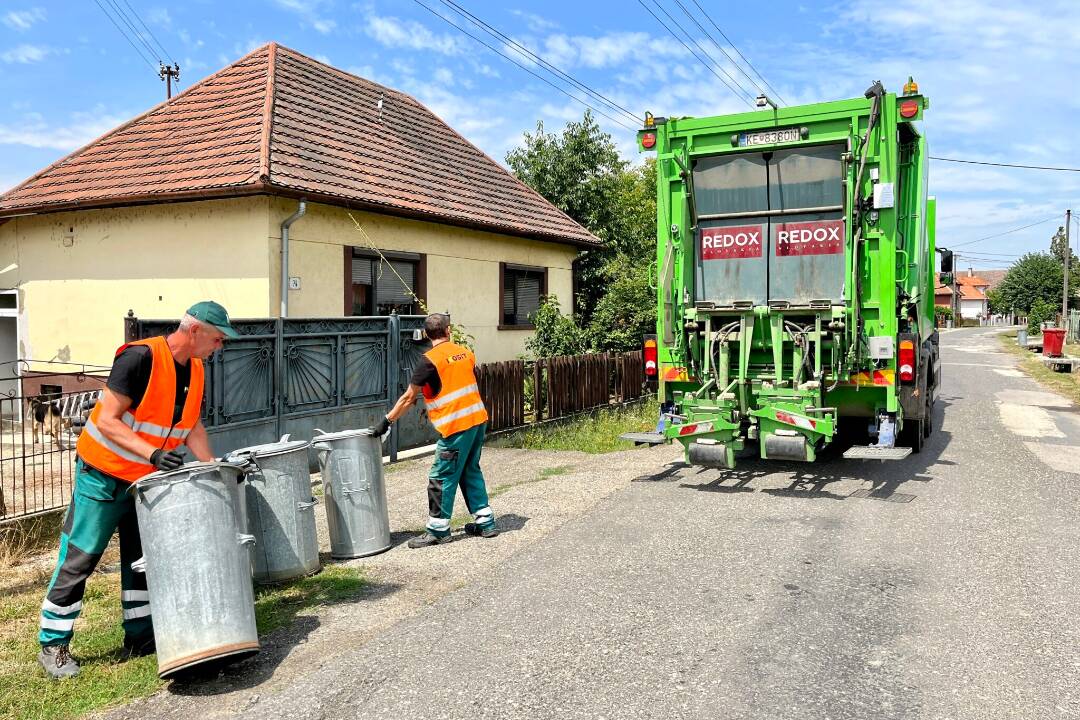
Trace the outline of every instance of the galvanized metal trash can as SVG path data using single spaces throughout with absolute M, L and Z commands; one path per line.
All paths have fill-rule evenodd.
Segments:
M 138 562 L 146 573 L 160 678 L 164 678 L 201 663 L 222 658 L 240 659 L 259 650 L 248 544 L 255 540 L 242 527 L 239 481 L 243 470 L 236 465 L 220 462 L 195 462 L 172 471 L 153 473 L 133 484 L 144 558 Z
M 313 438 L 312 446 L 317 452 L 322 475 L 332 557 L 336 559 L 356 558 L 378 553 L 389 549 L 391 542 L 382 463 L 382 441 L 368 430 L 349 430 L 328 434 L 316 429 L 317 435 Z
M 315 515 L 316 501 L 311 492 L 308 451 L 310 443 L 306 441 L 290 441 L 286 434 L 279 442 L 238 449 L 227 454 L 224 461 L 243 466 L 247 477 L 242 490 L 245 497 L 248 532 L 256 538 L 252 551 L 255 582 L 262 584 L 279 582 L 316 573 L 321 569 Z
M 1019 328 L 1017 331 L 1017 342 L 1020 347 L 1027 347 L 1028 333 L 1026 328 Z

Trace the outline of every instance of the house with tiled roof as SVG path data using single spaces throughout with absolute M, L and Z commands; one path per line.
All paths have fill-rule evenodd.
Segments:
M 337 69 L 272 42 L 69 155 L 0 196 L 0 269 L 0 289 L 17 295 L 18 357 L 107 364 L 123 338 L 123 318 L 130 308 L 139 317 L 176 317 L 194 301 L 211 297 L 223 303 L 234 317 L 321 317 L 420 312 L 414 293 L 432 310 L 447 311 L 474 336 L 482 360 L 509 359 L 521 353 L 531 329 L 529 316 L 543 294 L 555 295 L 565 309 L 572 306 L 572 263 L 581 250 L 600 246 L 597 238 L 524 184 L 409 95 Z

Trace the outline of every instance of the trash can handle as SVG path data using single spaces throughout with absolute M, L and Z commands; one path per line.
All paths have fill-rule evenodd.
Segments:
M 352 489 L 352 484 L 348 482 L 342 482 L 343 494 L 350 494 L 366 492 L 370 491 L 371 487 L 370 482 L 364 481 L 360 481 L 358 489 Z
M 240 545 L 252 545 L 256 543 L 256 539 L 254 535 L 247 534 L 237 533 L 237 540 Z
M 146 560 L 145 555 L 136 560 L 131 563 L 130 567 L 133 572 L 144 573 L 146 572 Z
M 298 502 L 297 506 L 299 510 L 304 510 L 309 509 L 313 507 L 318 504 L 318 500 L 314 497 L 308 502 Z
M 290 437 L 291 433 L 286 433 L 281 436 L 281 439 L 278 441 L 283 443 L 288 441 Z
M 317 451 L 317 459 L 321 469 L 325 469 L 326 459 L 332 449 L 329 444 L 318 442 L 312 444 L 311 447 Z

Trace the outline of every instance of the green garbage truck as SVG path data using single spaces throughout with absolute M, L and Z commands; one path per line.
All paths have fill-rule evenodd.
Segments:
M 910 78 L 899 95 L 874 82 L 862 98 L 780 108 L 765 96 L 758 97 L 757 111 L 703 118 L 647 116 L 638 136 L 639 149 L 657 153 L 657 329 L 644 345 L 646 373 L 656 378 L 661 411 L 656 431 L 623 436 L 638 443 L 681 442 L 691 465 L 733 468 L 738 457 L 813 461 L 845 425 L 864 430 L 863 441 L 846 449 L 843 457 L 900 460 L 920 450 L 932 431 L 932 410 L 941 380 L 937 331 L 934 325 L 935 198 L 928 196 L 928 148 L 919 125 L 930 103 Z M 942 250 L 942 271 L 951 270 L 951 255 Z

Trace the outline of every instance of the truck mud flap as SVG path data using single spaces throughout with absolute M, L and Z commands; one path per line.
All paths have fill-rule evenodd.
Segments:
M 911 453 L 912 449 L 908 447 L 854 446 L 844 451 L 843 456 L 846 459 L 891 461 L 894 460 L 902 460 L 908 457 Z

